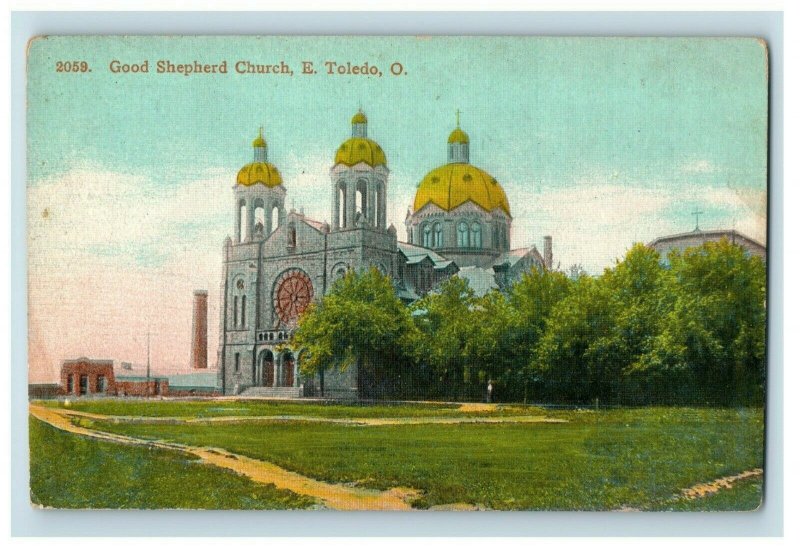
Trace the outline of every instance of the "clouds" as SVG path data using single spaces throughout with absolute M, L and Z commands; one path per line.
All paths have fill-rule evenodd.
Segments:
M 525 185 L 506 185 L 514 217 L 512 246 L 537 245 L 540 249 L 542 236 L 549 234 L 554 238 L 554 260 L 564 268 L 574 263 L 580 263 L 591 273 L 597 274 L 623 256 L 635 241 L 646 243 L 660 236 L 688 231 L 694 228 L 691 212 L 696 206 L 705 212 L 700 224 L 705 228 L 731 228 L 734 224 L 737 230 L 763 242 L 766 236 L 766 190 L 721 188 L 707 185 L 666 185 L 656 186 L 623 184 L 583 179 L 562 188 L 553 188 L 537 193 L 524 193 Z
M 709 161 L 704 159 L 701 159 L 688 162 L 681 166 L 680 167 L 680 171 L 687 173 L 712 173 L 718 169 Z

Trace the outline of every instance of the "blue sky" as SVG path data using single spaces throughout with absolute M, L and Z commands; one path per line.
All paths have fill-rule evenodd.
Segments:
M 251 140 L 263 124 L 272 160 L 283 173 L 289 204 L 320 220 L 329 217 L 329 170 L 336 147 L 350 134 L 349 118 L 361 106 L 369 117 L 369 133 L 387 152 L 390 171 L 390 220 L 400 228 L 419 179 L 445 161 L 445 143 L 459 108 L 462 128 L 470 134 L 472 162 L 493 174 L 506 189 L 514 218 L 512 245 L 541 245 L 542 235 L 553 234 L 555 261 L 564 267 L 577 262 L 596 274 L 622 256 L 631 243 L 694 228 L 693 208 L 702 209 L 701 228 L 733 227 L 765 242 L 767 99 L 766 50 L 753 39 L 399 38 L 122 38 L 78 37 L 35 40 L 29 50 L 28 99 L 29 224 L 31 276 L 65 288 L 85 286 L 85 276 L 108 276 L 109 283 L 132 275 L 132 287 L 151 284 L 154 296 L 181 285 L 218 288 L 222 239 L 233 230 L 231 187 L 239 167 L 252 159 Z M 228 61 L 228 76 L 155 74 L 160 58 L 176 63 Z M 237 59 L 266 64 L 284 61 L 295 70 L 295 76 L 236 75 L 232 68 Z M 383 78 L 324 74 L 324 60 L 375 65 L 384 72 Z M 112 74 L 107 68 L 112 59 L 150 64 L 148 75 Z M 78 74 L 55 73 L 56 60 L 86 59 L 93 72 Z M 50 311 L 62 306 L 32 285 L 32 307 Z M 314 61 L 318 75 L 299 75 L 301 61 Z M 108 300 L 124 307 L 127 297 L 108 287 Z M 391 77 L 387 68 L 398 60 L 408 74 Z M 65 350 L 43 342 L 48 360 Z M 41 340 L 48 341 L 58 327 L 48 327 Z M 164 347 L 170 361 L 186 360 Z M 78 330 L 75 352 L 86 338 Z M 67 261 L 75 274 L 64 272 Z

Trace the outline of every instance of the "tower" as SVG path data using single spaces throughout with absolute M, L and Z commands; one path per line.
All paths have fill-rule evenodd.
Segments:
M 277 168 L 268 161 L 268 147 L 261 128 L 258 136 L 253 142 L 253 161 L 240 169 L 234 189 L 235 209 L 234 245 L 264 239 L 286 221 L 285 201 L 286 192 L 281 175 Z
M 207 309 L 208 292 L 204 290 L 196 290 L 194 293 L 192 327 L 191 368 L 196 369 L 207 369 Z
M 351 137 L 339 146 L 336 153 L 333 166 L 330 171 L 332 192 L 331 203 L 331 230 L 335 232 L 364 227 L 386 232 L 386 189 L 389 172 L 385 154 L 379 144 L 368 138 L 368 121 L 366 115 L 360 110 L 351 118 L 352 132 Z

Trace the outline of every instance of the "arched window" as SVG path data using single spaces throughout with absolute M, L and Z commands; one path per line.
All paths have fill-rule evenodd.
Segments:
M 430 225 L 426 223 L 423 226 L 423 247 L 431 247 L 431 234 L 432 230 Z
M 296 247 L 297 243 L 297 234 L 295 224 L 290 224 L 288 231 L 288 240 L 287 245 L 290 247 Z
M 246 295 L 243 295 L 241 299 L 241 320 L 240 325 L 243 327 L 247 326 L 246 325 Z
M 271 211 L 270 233 L 278 228 L 279 222 L 279 209 L 277 205 L 274 205 Z
M 362 218 L 368 221 L 367 212 L 367 200 L 368 196 L 367 187 L 367 182 L 364 180 L 359 180 L 356 185 L 356 213 L 361 214 Z
M 239 317 L 238 296 L 234 296 L 233 307 L 233 319 L 234 327 L 238 327 L 239 321 Z
M 458 247 L 469 247 L 469 232 L 467 223 L 464 221 L 460 221 L 457 226 L 457 243 Z
M 434 234 L 434 241 L 433 243 L 436 248 L 442 247 L 443 243 L 442 234 L 442 226 L 440 222 L 435 223 L 433 228 Z
M 474 221 L 471 228 L 472 235 L 471 236 L 471 247 L 476 248 L 482 248 L 482 231 L 480 223 Z
M 105 393 L 107 391 L 108 387 L 107 380 L 105 376 L 100 374 L 97 378 L 97 392 L 101 393 Z
M 266 219 L 265 209 L 264 205 L 263 200 L 259 199 L 255 201 L 253 236 L 263 237 L 265 233 Z

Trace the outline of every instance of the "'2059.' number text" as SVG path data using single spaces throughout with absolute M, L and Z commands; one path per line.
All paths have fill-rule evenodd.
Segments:
M 56 72 L 70 72 L 77 73 L 79 72 L 83 73 L 92 71 L 86 61 L 56 61 Z

